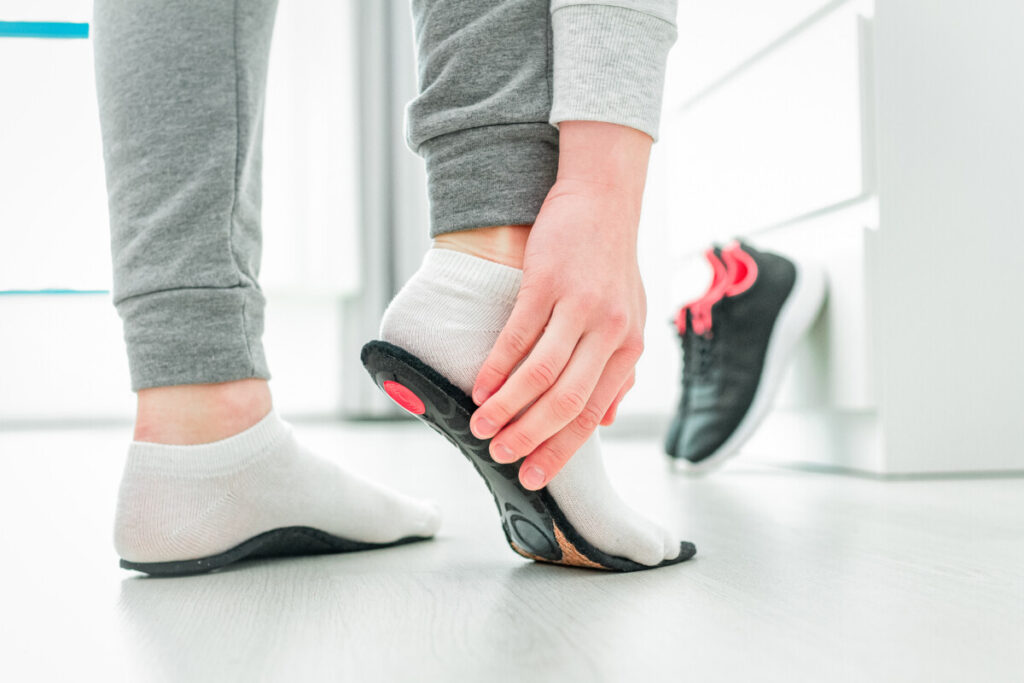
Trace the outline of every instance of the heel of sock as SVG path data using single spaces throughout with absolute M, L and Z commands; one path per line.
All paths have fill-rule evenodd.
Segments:
M 521 270 L 459 252 L 443 249 L 430 249 L 426 255 L 420 268 L 393 299 L 385 312 L 380 326 L 379 339 L 406 350 L 434 368 L 463 391 L 469 394 L 479 368 L 483 363 L 510 315 L 521 281 Z
M 223 550 L 217 543 L 217 538 L 228 538 L 224 513 L 231 505 L 231 495 L 227 491 L 211 499 L 192 495 L 180 485 L 181 481 L 156 485 L 128 479 L 123 481 L 119 495 L 114 526 L 114 548 L 120 558 L 131 562 L 142 563 L 174 561 L 198 557 Z

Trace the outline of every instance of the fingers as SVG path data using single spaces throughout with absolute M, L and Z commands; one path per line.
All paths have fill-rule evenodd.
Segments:
M 625 383 L 614 400 L 601 421 L 601 426 L 608 426 L 612 424 L 616 418 L 618 406 L 628 392 L 635 384 L 635 370 L 630 374 Z
M 472 398 L 479 407 L 502 386 L 515 366 L 526 357 L 537 341 L 547 324 L 551 314 L 551 305 L 546 298 L 539 294 L 534 295 L 532 289 L 521 289 L 509 318 L 485 361 L 479 370 L 472 392 Z
M 473 415 L 471 422 L 471 431 L 479 438 L 483 439 L 492 437 L 519 413 L 552 387 L 562 373 L 573 354 L 582 333 L 582 325 L 567 316 L 557 314 L 552 316 L 551 321 L 526 359 L 505 382 Z
M 586 404 L 576 416 L 557 428 L 540 446 L 529 453 L 520 469 L 520 480 L 524 487 L 535 490 L 547 485 L 598 427 L 601 417 L 607 414 L 613 404 L 632 384 L 633 369 L 638 355 L 631 349 L 620 349 L 611 356 L 600 379 Z M 505 440 L 506 433 L 515 434 L 521 423 L 526 421 L 535 408 L 543 407 L 543 398 L 494 440 Z M 551 423 L 541 423 L 535 429 L 551 430 Z M 538 412 L 537 420 L 543 420 L 551 411 Z M 523 437 L 510 436 L 512 444 Z M 584 346 L 581 342 L 580 351 L 584 352 Z M 551 393 L 557 392 L 557 386 Z
M 602 376 L 606 361 L 612 349 L 608 349 L 598 336 L 589 334 L 582 338 L 572 355 L 567 367 L 551 388 L 547 391 L 520 416 L 499 432 L 491 441 L 490 452 L 495 461 L 504 463 L 513 462 L 527 455 L 548 438 L 578 417 L 587 408 L 590 397 Z M 603 414 L 587 415 L 595 427 Z

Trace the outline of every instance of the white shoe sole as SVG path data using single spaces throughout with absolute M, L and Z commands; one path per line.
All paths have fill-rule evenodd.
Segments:
M 793 351 L 819 314 L 826 294 L 826 280 L 824 271 L 819 266 L 794 263 L 796 274 L 793 291 L 781 309 L 770 337 L 761 377 L 752 402 L 742 420 L 729 438 L 714 452 L 697 463 L 692 463 L 684 458 L 673 458 L 676 470 L 693 475 L 703 475 L 717 469 L 738 453 L 743 444 L 750 438 L 770 411 Z

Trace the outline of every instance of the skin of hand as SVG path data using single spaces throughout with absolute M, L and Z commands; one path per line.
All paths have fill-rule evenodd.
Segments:
M 525 459 L 520 469 L 520 483 L 531 491 L 545 487 L 600 425 L 612 423 L 619 402 L 634 383 L 634 367 L 642 352 L 646 299 L 637 262 L 637 232 L 652 138 L 634 128 L 602 122 L 570 121 L 560 123 L 559 173 L 530 231 L 524 254 L 522 285 L 510 318 L 475 380 L 472 397 L 478 407 L 471 421 L 471 431 L 479 438 L 492 438 L 490 449 L 493 460 L 504 463 Z

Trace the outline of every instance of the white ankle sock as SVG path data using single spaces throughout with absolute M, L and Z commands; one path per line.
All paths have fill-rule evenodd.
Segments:
M 468 395 L 478 372 L 510 314 L 521 282 L 521 270 L 455 251 L 435 248 L 428 251 L 420 268 L 392 301 L 383 317 L 380 333 L 381 339 L 407 350 L 438 371 Z M 596 433 L 581 448 L 547 488 L 569 521 L 588 542 L 608 554 L 627 558 L 645 565 L 654 565 L 680 554 L 680 542 L 674 535 L 635 512 L 623 502 L 613 488 L 605 471 Z
M 387 543 L 411 536 L 432 537 L 441 522 L 436 505 L 415 500 L 358 477 L 313 454 L 296 441 L 291 428 L 273 410 L 256 425 L 227 439 L 207 444 L 185 446 L 132 442 L 121 483 L 115 526 L 115 547 L 121 558 L 134 562 L 163 562 L 202 558 L 219 554 L 263 532 L 291 526 L 311 527 L 350 540 L 371 543 Z

